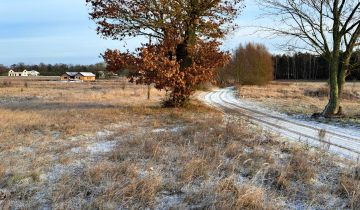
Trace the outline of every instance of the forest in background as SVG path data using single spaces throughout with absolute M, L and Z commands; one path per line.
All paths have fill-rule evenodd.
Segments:
M 277 80 L 327 80 L 329 77 L 329 65 L 324 56 L 319 56 L 308 53 L 296 53 L 292 55 L 273 55 L 274 73 L 274 79 Z M 355 80 L 360 80 L 360 51 L 355 51 L 351 59 L 352 70 L 346 79 L 350 81 Z

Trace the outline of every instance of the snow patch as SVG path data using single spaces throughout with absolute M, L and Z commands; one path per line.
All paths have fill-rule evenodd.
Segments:
M 175 133 L 180 131 L 184 129 L 186 127 L 182 126 L 176 126 L 178 127 L 168 128 L 163 128 L 153 129 L 152 132 L 155 133 L 170 132 L 171 132 Z
M 71 151 L 72 152 L 77 154 L 81 152 L 82 150 L 82 148 L 80 147 L 74 147 L 76 148 L 72 148 Z
M 116 141 L 109 141 L 107 142 L 95 143 L 88 146 L 87 146 L 86 150 L 92 154 L 102 153 L 106 153 L 112 151 L 112 150 L 116 145 Z
M 108 136 L 112 134 L 113 132 L 106 130 L 102 130 L 104 131 L 100 131 L 96 133 L 96 137 L 99 138 L 103 138 Z
M 25 147 L 21 146 L 17 148 L 17 151 L 24 153 L 33 153 L 33 149 L 29 147 Z
M 183 199 L 180 195 L 175 194 L 171 195 L 164 194 L 159 198 L 158 197 L 157 202 L 158 204 L 156 209 L 169 209 L 169 207 L 175 208 L 175 210 L 177 206 L 180 205 Z
M 80 174 L 84 167 L 84 166 L 85 165 L 78 160 L 69 165 L 65 165 L 59 164 L 55 165 L 49 173 L 45 174 L 41 174 L 39 177 L 41 181 L 44 181 L 57 182 L 63 175 L 67 173 L 74 174 Z
M 152 131 L 153 133 L 157 133 L 166 132 L 167 130 L 168 129 L 160 128 L 158 129 L 153 129 Z

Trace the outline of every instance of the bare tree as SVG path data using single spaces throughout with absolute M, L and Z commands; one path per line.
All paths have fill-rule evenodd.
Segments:
M 290 37 L 292 42 L 289 42 L 289 47 L 300 48 L 304 50 L 315 52 L 324 55 L 329 63 L 329 74 L 330 94 L 329 101 L 322 114 L 324 117 L 331 117 L 337 114 L 341 114 L 341 108 L 339 109 L 341 101 L 341 97 L 346 77 L 351 70 L 350 59 L 353 52 L 359 44 L 360 30 L 360 1 L 356 0 L 262 0 L 257 2 L 264 7 L 266 14 L 273 17 L 281 23 L 273 27 L 262 27 L 266 30 L 275 32 L 275 35 L 282 35 Z

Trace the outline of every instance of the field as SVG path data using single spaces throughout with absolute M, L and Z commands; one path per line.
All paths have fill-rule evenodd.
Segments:
M 272 82 L 271 84 L 264 86 L 244 86 L 238 87 L 240 97 L 253 101 L 258 102 L 263 106 L 267 107 L 273 110 L 291 115 L 296 115 L 309 117 L 313 114 L 322 112 L 328 101 L 328 88 L 326 82 L 290 82 L 282 81 L 280 82 Z M 350 82 L 346 84 L 341 106 L 346 116 L 344 119 L 333 119 L 334 123 L 348 124 L 360 126 L 360 82 Z
M 124 80 L 99 81 L 92 83 L 67 83 L 52 81 L 0 81 L 0 209 L 96 209 L 149 208 L 166 209 L 170 208 L 191 209 L 277 209 L 281 208 L 360 209 L 360 164 L 338 158 L 305 145 L 292 143 L 268 133 L 240 118 L 233 116 L 224 116 L 219 112 L 204 106 L 194 99 L 188 107 L 181 109 L 169 109 L 161 108 L 160 103 L 167 93 L 152 89 L 150 100 L 147 100 L 147 87 L 130 85 Z

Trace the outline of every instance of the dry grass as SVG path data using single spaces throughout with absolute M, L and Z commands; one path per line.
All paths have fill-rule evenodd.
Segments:
M 181 173 L 181 177 L 184 182 L 189 183 L 197 179 L 202 179 L 204 180 L 208 178 L 209 166 L 207 161 L 203 159 L 197 158 L 190 160 L 190 162 L 185 165 L 182 172 Z
M 264 106 L 273 110 L 293 115 L 306 115 L 311 116 L 312 114 L 321 112 L 328 102 L 328 88 L 326 82 L 273 82 L 265 86 L 242 86 L 238 88 L 241 97 L 257 102 L 259 102 Z M 348 118 L 343 121 L 360 125 L 359 117 L 360 115 L 360 83 L 347 83 L 345 87 L 342 103 L 343 110 Z
M 337 193 L 338 192 L 342 196 L 346 198 L 347 198 L 348 202 L 347 203 L 347 207 L 353 209 L 360 209 L 360 178 L 355 174 L 351 175 L 347 174 L 343 174 L 340 179 L 338 189 Z
M 0 110 L 2 116 L 0 122 L 0 209 L 39 209 L 43 208 L 62 209 L 167 209 L 171 208 L 178 209 L 266 209 L 299 208 L 329 209 L 358 207 L 358 170 L 354 170 L 353 164 L 301 145 L 290 144 L 260 130 L 242 119 L 228 117 L 224 118 L 221 113 L 202 106 L 195 101 L 185 109 L 164 109 L 159 107 L 160 101 L 164 98 L 164 93 L 154 91 L 151 101 L 146 100 L 146 87 L 134 87 L 119 81 L 102 81 L 94 83 L 48 83 L 29 81 L 26 88 L 23 84 L 12 83 L 10 87 L 1 87 Z M 133 89 L 137 88 L 137 95 Z
M 221 209 L 276 209 L 271 207 L 275 205 L 267 201 L 266 200 L 266 191 L 263 189 L 255 186 L 247 185 L 238 186 L 233 179 L 229 178 L 221 181 L 216 187 L 215 192 L 217 197 L 215 207 Z

